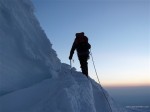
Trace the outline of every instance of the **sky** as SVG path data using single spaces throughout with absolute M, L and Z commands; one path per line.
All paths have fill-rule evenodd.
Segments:
M 97 73 L 102 85 L 109 86 L 150 86 L 150 0 L 32 0 L 35 7 L 35 14 L 47 36 L 50 40 L 53 45 L 53 49 L 57 52 L 58 57 L 62 63 L 70 63 L 69 59 L 68 59 L 71 47 L 75 37 L 75 33 L 80 32 L 84 32 L 87 37 L 89 38 L 89 42 L 92 46 L 91 50 L 95 65 Z M 97 81 L 96 75 L 94 69 L 92 59 L 88 60 L 89 70 L 89 76 Z M 72 66 L 76 68 L 78 72 L 81 71 L 78 59 L 76 53 L 75 53 L 73 57 Z

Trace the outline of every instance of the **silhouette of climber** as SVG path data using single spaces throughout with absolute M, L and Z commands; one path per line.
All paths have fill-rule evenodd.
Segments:
M 76 33 L 75 37 L 76 35 L 76 37 L 73 43 L 72 47 L 70 51 L 70 54 L 69 59 L 71 60 L 73 56 L 75 49 L 77 52 L 78 57 L 81 67 L 80 65 L 83 74 L 87 76 L 88 78 L 88 62 L 87 62 L 89 58 L 89 50 L 91 47 L 92 46 L 88 43 L 88 39 L 84 34 L 84 32 L 80 32 L 82 33 Z

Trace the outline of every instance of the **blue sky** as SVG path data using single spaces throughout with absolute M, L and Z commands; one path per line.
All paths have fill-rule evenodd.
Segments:
M 113 85 L 117 86 L 124 85 L 150 85 L 150 22 L 150 1 L 146 0 L 69 0 L 32 0 L 34 4 L 35 8 L 35 13 L 42 27 L 53 45 L 54 50 L 57 52 L 58 56 L 63 63 L 69 63 L 68 57 L 76 32 L 85 32 L 85 33 L 89 39 L 89 41 L 92 46 L 92 54 L 94 58 L 95 63 L 99 78 L 104 85 Z M 91 58 L 89 61 L 89 73 L 92 78 L 96 80 L 96 77 L 92 63 Z M 74 61 L 73 66 L 77 68 L 78 71 L 80 71 L 80 66 L 76 54 L 74 54 Z

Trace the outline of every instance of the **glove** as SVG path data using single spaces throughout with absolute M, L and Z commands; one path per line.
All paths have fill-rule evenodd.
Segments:
M 73 57 L 69 56 L 69 60 L 73 59 L 71 58 Z

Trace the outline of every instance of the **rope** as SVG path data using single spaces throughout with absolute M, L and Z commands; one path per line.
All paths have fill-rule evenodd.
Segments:
M 110 111 L 111 112 L 112 112 L 112 109 L 108 99 L 105 93 L 104 92 L 103 88 L 102 87 L 98 76 L 97 73 L 94 60 L 92 54 L 91 50 L 90 48 L 90 53 L 92 60 L 94 68 L 97 78 L 98 82 L 99 82 L 103 95 L 105 98 L 108 104 Z
M 96 69 L 94 60 L 92 55 L 91 48 L 90 51 L 90 55 L 91 55 L 94 68 L 98 81 L 101 86 L 100 82 L 99 77 L 98 77 Z

